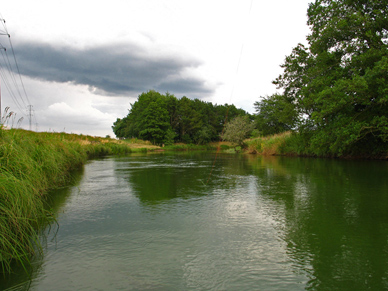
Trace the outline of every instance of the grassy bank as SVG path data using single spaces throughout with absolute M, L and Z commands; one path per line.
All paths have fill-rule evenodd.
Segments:
M 298 155 L 298 151 L 291 146 L 293 137 L 290 131 L 284 133 L 278 134 L 270 136 L 262 137 L 246 140 L 247 147 L 246 152 L 253 154 L 274 155 Z
M 176 144 L 163 147 L 163 150 L 166 151 L 196 151 L 211 150 L 215 150 L 217 149 L 217 145 L 211 144 L 204 145 L 186 144 L 180 143 L 176 143 Z
M 309 140 L 297 133 L 287 132 L 284 133 L 251 139 L 245 141 L 248 146 L 246 152 L 255 154 L 270 155 L 301 156 L 328 158 L 366 159 L 388 159 L 388 144 L 382 144 L 380 148 L 370 145 L 375 145 L 376 143 L 365 141 L 363 147 L 353 148 L 352 151 L 334 154 L 329 152 L 319 151 L 315 148 L 311 146 Z
M 72 134 L 58 133 L 38 133 L 17 129 L 6 130 L 0 127 L 0 262 L 1 266 L 0 272 L 10 272 L 10 263 L 15 261 L 24 264 L 33 253 L 40 250 L 36 234 L 39 225 L 50 223 L 53 219 L 52 214 L 44 209 L 43 197 L 49 189 L 65 185 L 69 181 L 71 170 L 81 166 L 90 158 L 112 154 L 124 154 L 139 151 L 145 151 L 152 146 L 126 142 L 121 142 L 110 139 L 105 139 Z

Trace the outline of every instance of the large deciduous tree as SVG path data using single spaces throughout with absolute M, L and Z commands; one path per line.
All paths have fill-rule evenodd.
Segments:
M 261 99 L 261 100 L 254 103 L 256 111 L 255 121 L 256 123 L 256 127 L 262 135 L 268 135 L 275 134 L 287 131 L 294 129 L 298 119 L 298 115 L 294 104 L 286 99 L 283 95 L 275 94 Z
M 149 102 L 148 106 L 142 113 L 142 117 L 139 123 L 141 130 L 139 133 L 140 138 L 151 141 L 155 144 L 163 144 L 165 140 L 166 133 L 171 127 L 169 122 L 170 118 L 163 99 L 158 98 L 154 101 Z
M 308 11 L 308 21 L 311 31 L 307 38 L 308 46 L 299 44 L 286 59 L 283 65 L 284 73 L 273 82 L 284 89 L 284 96 L 291 102 L 296 105 L 303 118 L 303 125 L 300 129 L 301 133 L 308 137 L 311 148 L 315 153 L 337 155 L 373 150 L 382 151 L 387 151 L 388 132 L 388 2 L 384 0 L 318 0 L 310 4 Z
M 225 125 L 225 130 L 223 134 L 222 135 L 222 139 L 230 142 L 236 146 L 241 146 L 242 148 L 245 144 L 244 145 L 244 140 L 249 137 L 250 134 L 254 127 L 254 124 L 250 121 L 248 116 L 237 116 Z

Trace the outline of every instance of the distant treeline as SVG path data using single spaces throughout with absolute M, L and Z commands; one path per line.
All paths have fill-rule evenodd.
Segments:
M 237 109 L 234 105 L 217 105 L 197 99 L 190 99 L 186 97 L 178 98 L 171 94 L 167 93 L 164 95 L 158 92 L 152 90 L 140 95 L 135 103 L 131 105 L 128 115 L 122 119 L 118 118 L 112 127 L 117 138 L 138 138 L 151 141 L 155 144 L 163 144 L 167 145 L 177 142 L 201 144 L 205 144 L 209 142 L 219 140 L 220 136 L 224 127 L 225 122 L 239 116 L 250 116 L 247 112 L 241 109 Z

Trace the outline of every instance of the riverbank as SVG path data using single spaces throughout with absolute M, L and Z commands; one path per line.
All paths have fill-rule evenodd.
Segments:
M 245 152 L 252 154 L 270 155 L 289 156 L 317 157 L 322 158 L 332 158 L 355 159 L 365 159 L 388 160 L 388 145 L 380 148 L 374 148 L 369 143 L 363 148 L 355 148 L 348 152 L 336 153 L 317 152 L 309 146 L 309 142 L 297 133 L 289 132 L 282 133 L 264 137 L 260 137 L 246 140 L 245 142 L 247 146 Z
M 244 140 L 244 147 L 234 145 L 230 142 L 225 141 L 213 142 L 203 145 L 199 145 L 178 143 L 160 148 L 156 151 L 189 151 L 214 150 L 221 151 L 225 153 L 241 153 L 254 154 L 268 156 L 293 156 L 306 157 L 329 158 L 354 159 L 365 159 L 388 160 L 388 146 L 377 148 L 371 148 L 371 145 L 366 145 L 365 148 L 353 148 L 351 151 L 339 153 L 318 152 L 310 146 L 308 139 L 295 132 L 288 131 L 288 132 L 261 137 L 252 138 Z
M 137 152 L 144 152 L 158 148 L 146 142 L 134 140 L 123 142 L 112 139 L 61 133 L 34 132 L 18 129 L 5 130 L 0 126 L 0 265 L 0 272 L 11 272 L 11 262 L 16 262 L 23 265 L 28 261 L 32 254 L 40 251 L 40 245 L 37 238 L 37 232 L 38 226 L 53 222 L 54 218 L 52 214 L 45 209 L 43 199 L 48 190 L 65 185 L 70 181 L 72 170 L 80 167 L 90 158 L 112 154 L 116 155 Z
M 273 155 L 285 155 L 292 156 L 303 155 L 293 144 L 293 137 L 291 132 L 285 132 L 283 133 L 277 134 L 269 136 L 261 137 L 245 140 L 247 147 L 245 151 L 250 154 Z

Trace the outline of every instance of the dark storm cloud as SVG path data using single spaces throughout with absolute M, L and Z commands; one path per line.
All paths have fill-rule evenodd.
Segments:
M 183 94 L 187 92 L 195 92 L 198 88 L 202 88 L 204 94 L 205 93 L 212 93 L 212 90 L 208 89 L 207 88 L 204 81 L 202 80 L 197 79 L 193 78 L 178 78 L 180 79 L 176 79 L 169 81 L 164 82 L 159 85 L 158 85 L 156 89 L 165 92 L 165 91 L 174 92 L 178 93 Z
M 191 57 L 173 56 L 168 56 L 154 52 L 151 55 L 138 46 L 131 44 L 122 44 L 97 46 L 81 50 L 68 47 L 51 46 L 43 43 L 29 43 L 25 42 L 15 46 L 15 52 L 19 65 L 21 73 L 32 78 L 49 81 L 64 82 L 86 85 L 98 92 L 110 95 L 117 95 L 134 94 L 153 89 L 167 91 L 174 94 L 183 94 L 198 97 L 211 93 L 215 90 L 205 85 L 204 80 L 193 77 L 186 78 L 182 76 L 182 72 L 198 67 L 201 63 Z

